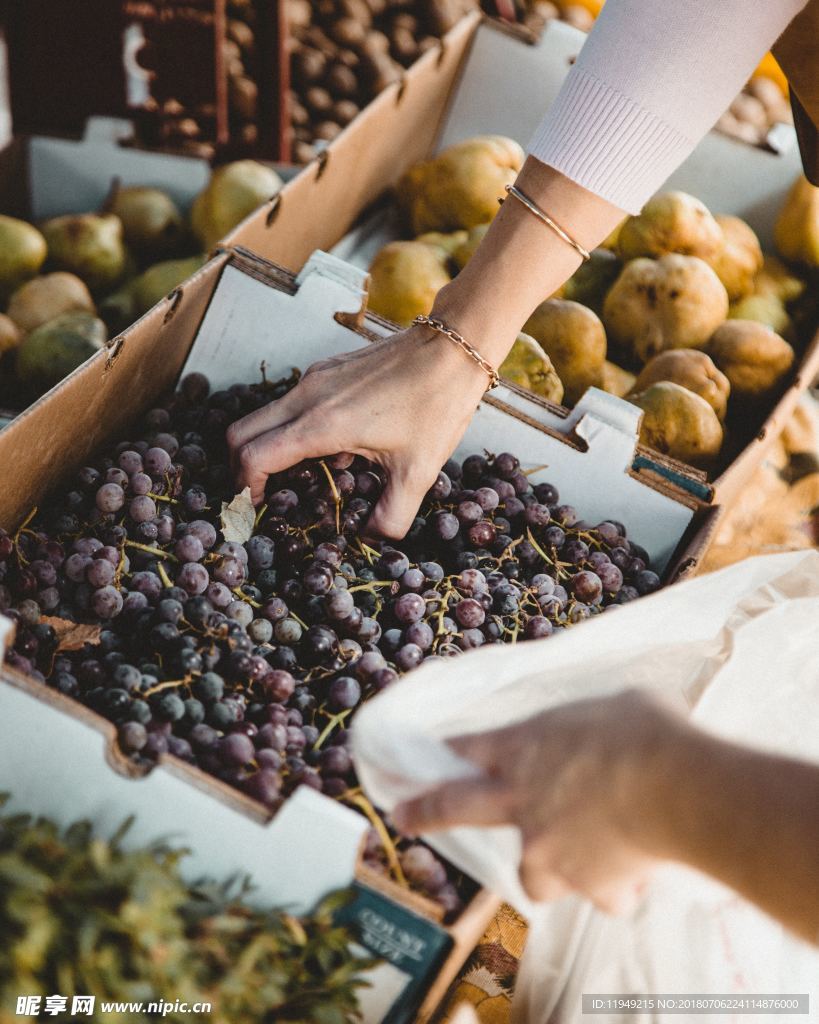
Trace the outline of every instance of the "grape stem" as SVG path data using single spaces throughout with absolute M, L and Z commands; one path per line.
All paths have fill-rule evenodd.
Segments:
M 147 496 L 151 498 L 156 501 L 161 501 L 166 502 L 170 504 L 178 504 L 177 500 L 164 495 L 160 495 L 149 491 Z
M 397 591 L 399 586 L 398 581 L 392 580 L 373 580 L 348 588 L 348 593 L 366 591 L 375 594 L 376 588 L 390 587 Z
M 336 530 L 337 534 L 341 534 L 340 515 L 342 500 L 337 488 L 335 481 L 329 469 L 324 460 L 320 460 L 319 463 L 327 478 L 334 502 L 335 508 L 335 516 Z
M 238 587 L 232 589 L 232 593 L 238 597 L 241 600 L 258 609 L 262 607 L 262 605 L 242 592 L 241 588 L 237 586 Z
M 260 508 L 258 512 L 254 521 L 254 525 L 253 529 L 255 533 L 268 509 L 268 505 L 264 503 Z
M 125 540 L 124 546 L 133 548 L 155 556 L 160 559 L 167 559 L 173 562 L 178 562 L 178 559 L 171 553 L 161 549 L 129 540 Z
M 143 696 L 147 697 L 170 688 L 174 688 L 186 685 L 190 685 L 190 678 L 184 678 L 184 679 L 164 681 L 143 691 Z
M 157 571 L 164 586 L 168 589 L 173 588 L 173 583 L 170 579 L 166 571 L 162 562 L 158 562 Z
M 34 506 L 15 533 L 13 539 L 13 543 L 18 560 L 21 565 L 25 565 L 29 563 L 20 549 L 19 544 L 20 536 L 24 533 L 30 533 L 34 532 L 27 529 L 28 525 L 37 513 L 38 507 Z
M 363 793 L 359 791 L 350 791 L 346 798 L 349 802 L 359 809 L 368 819 L 378 834 L 385 852 L 390 869 L 394 875 L 397 882 L 405 888 L 409 888 L 409 884 L 402 870 L 395 846 L 387 828 L 381 817 Z
M 313 746 L 313 750 L 319 750 L 335 728 L 341 726 L 346 719 L 351 713 L 352 709 L 347 709 L 335 715 L 331 715 L 327 723 Z

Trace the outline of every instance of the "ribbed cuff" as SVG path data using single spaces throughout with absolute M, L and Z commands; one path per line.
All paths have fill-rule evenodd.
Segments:
M 583 187 L 629 213 L 635 214 L 693 150 L 695 143 L 650 112 L 575 65 L 570 71 L 558 96 L 534 135 L 529 148 L 531 155 L 562 173 Z

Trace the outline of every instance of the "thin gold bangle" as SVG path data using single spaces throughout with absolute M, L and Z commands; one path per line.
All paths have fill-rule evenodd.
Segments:
M 572 247 L 581 257 L 585 262 L 591 258 L 589 252 L 566 232 L 563 228 L 514 185 L 508 183 L 505 187 L 506 192 L 514 197 L 564 241 Z
M 463 350 L 467 355 L 482 368 L 491 380 L 487 390 L 493 390 L 500 382 L 500 378 L 497 372 L 491 364 L 481 356 L 479 352 L 456 331 L 446 326 L 441 320 L 424 315 L 419 315 L 414 318 L 413 324 L 426 326 L 438 333 L 442 334 Z

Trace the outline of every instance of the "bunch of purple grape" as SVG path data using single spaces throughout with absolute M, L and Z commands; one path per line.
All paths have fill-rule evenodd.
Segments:
M 360 536 L 385 481 L 377 466 L 350 454 L 304 463 L 271 478 L 246 543 L 224 539 L 221 504 L 234 496 L 224 432 L 231 422 L 285 393 L 297 378 L 210 392 L 206 378 L 192 374 L 125 439 L 83 468 L 12 536 L 0 534 L 0 609 L 18 621 L 10 665 L 92 708 L 117 724 L 121 749 L 138 762 L 151 762 L 165 752 L 194 764 L 273 809 L 299 784 L 360 805 L 348 744 L 350 720 L 359 704 L 423 662 L 490 644 L 541 638 L 656 589 L 661 582 L 620 522 L 583 523 L 549 483 L 532 484 L 513 454 L 477 455 L 444 466 L 402 545 L 367 545 Z M 458 896 L 425 847 L 400 841 L 409 880 L 454 911 Z M 99 624 L 98 637 L 66 646 L 59 642 L 66 623 Z M 383 847 L 373 833 L 369 860 L 387 870 Z

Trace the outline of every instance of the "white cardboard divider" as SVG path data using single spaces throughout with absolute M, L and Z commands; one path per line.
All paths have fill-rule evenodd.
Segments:
M 133 848 L 161 838 L 191 850 L 181 865 L 188 880 L 207 876 L 219 881 L 238 875 L 247 875 L 255 886 L 250 898 L 259 904 L 286 908 L 298 913 L 309 911 L 322 896 L 352 883 L 360 845 L 369 823 L 361 815 L 306 787 L 299 787 L 269 823 L 260 823 L 221 802 L 160 764 L 142 779 L 127 778 L 113 769 L 106 759 L 105 738 L 95 727 L 60 707 L 37 699 L 4 680 L 0 682 L 0 718 L 6 725 L 0 747 L 0 790 L 13 793 L 7 809 L 50 817 L 63 826 L 84 818 L 93 822 L 100 835 L 112 834 L 128 813 L 136 818 L 125 842 Z
M 140 185 L 162 188 L 185 210 L 207 182 L 211 174 L 208 163 L 201 159 L 150 152 L 120 145 L 120 141 L 130 137 L 132 130 L 129 122 L 116 119 L 93 118 L 88 121 L 84 140 L 77 141 L 41 136 L 32 137 L 29 144 L 29 166 L 32 215 L 37 220 L 68 213 L 81 213 L 99 209 L 105 201 L 115 178 L 125 186 Z
M 114 180 L 118 179 L 123 186 L 145 186 L 161 188 L 168 193 L 183 211 L 187 210 L 195 197 L 206 185 L 212 171 L 207 161 L 198 158 L 150 151 L 122 144 L 133 138 L 133 126 L 128 120 L 94 116 L 87 121 L 84 139 L 77 141 L 45 136 L 32 136 L 29 140 L 29 186 L 32 218 L 39 220 L 60 215 L 98 210 L 107 198 Z M 277 173 L 285 180 L 294 176 L 299 168 L 276 166 Z
M 561 436 L 575 433 L 579 441 L 562 440 L 487 402 L 481 403 L 456 454 L 461 457 L 484 449 L 497 452 L 507 449 L 518 455 L 527 468 L 546 467 L 531 475 L 534 481 L 548 480 L 562 490 L 563 500 L 576 506 L 582 518 L 597 522 L 608 516 L 624 522 L 631 536 L 647 549 L 659 572 L 664 568 L 693 516 L 691 509 L 629 475 L 637 440 L 640 411 L 630 404 L 592 388 L 566 419 L 516 390 L 502 386 L 492 393 L 501 403 Z M 334 319 L 337 312 L 359 312 L 363 301 L 366 274 L 330 255 L 316 251 L 298 276 L 296 294 L 288 294 L 230 265 L 224 271 L 183 372 L 199 371 L 208 375 L 216 389 L 238 380 L 258 380 L 260 363 L 264 361 L 268 380 L 287 375 L 294 366 L 304 370 L 313 362 L 363 346 L 367 340 Z

